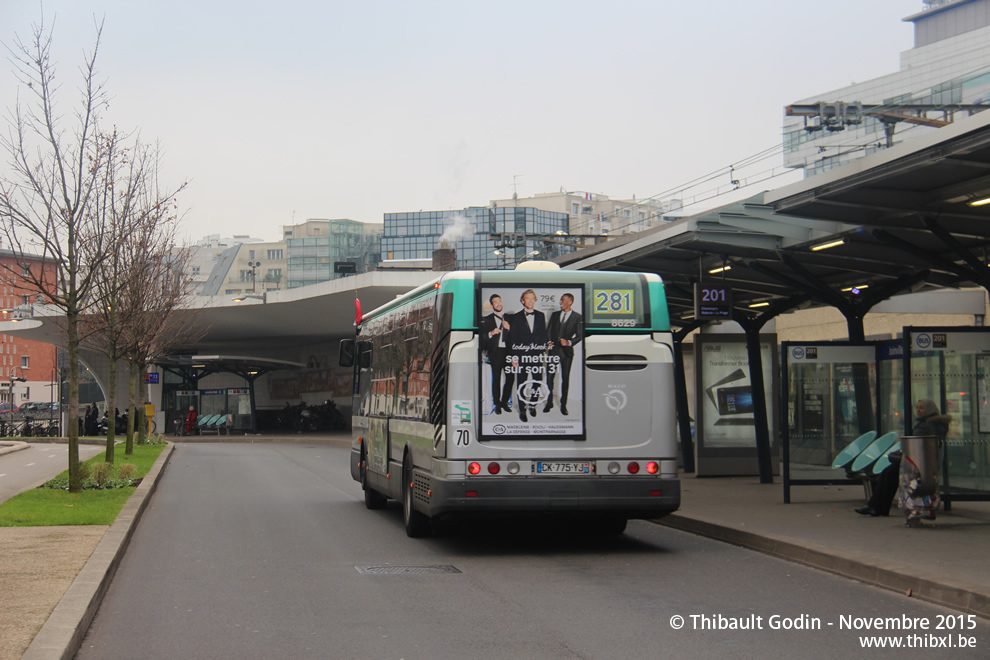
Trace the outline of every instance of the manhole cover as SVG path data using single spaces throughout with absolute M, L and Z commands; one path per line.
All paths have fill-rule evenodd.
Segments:
M 413 574 L 458 574 L 462 572 L 452 565 L 413 565 L 409 566 L 391 565 L 385 566 L 359 566 L 355 567 L 360 574 L 371 575 L 390 575 Z

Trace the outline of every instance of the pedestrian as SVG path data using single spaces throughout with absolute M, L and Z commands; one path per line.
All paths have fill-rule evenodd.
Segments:
M 84 419 L 84 435 L 89 436 L 94 436 L 98 434 L 98 411 L 95 405 L 89 404 L 86 408 Z
M 194 406 L 190 405 L 189 407 L 189 411 L 185 419 L 184 426 L 185 435 L 191 435 L 193 430 L 196 426 L 198 416 Z

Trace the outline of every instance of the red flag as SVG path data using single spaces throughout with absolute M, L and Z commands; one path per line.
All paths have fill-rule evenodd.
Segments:
M 361 307 L 361 303 L 357 297 L 355 297 L 355 316 L 354 325 L 355 327 L 360 325 L 363 319 Z

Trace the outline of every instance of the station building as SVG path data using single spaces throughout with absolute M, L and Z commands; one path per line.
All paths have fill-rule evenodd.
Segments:
M 921 396 L 932 398 L 957 419 L 946 452 L 947 477 L 970 492 L 990 493 L 990 407 L 986 396 L 990 367 L 990 335 L 982 328 L 987 311 L 990 204 L 990 113 L 970 114 L 983 104 L 984 64 L 954 69 L 966 47 L 979 54 L 986 40 L 988 0 L 928 3 L 915 18 L 916 46 L 908 62 L 930 57 L 922 72 L 906 68 L 889 82 L 808 100 L 816 114 L 797 117 L 785 148 L 810 175 L 803 181 L 719 208 L 574 252 L 548 256 L 543 238 L 570 232 L 569 214 L 517 206 L 386 214 L 382 258 L 405 262 L 429 258 L 444 239 L 457 249 L 456 268 L 499 268 L 527 258 L 550 256 L 565 268 L 652 271 L 663 276 L 678 354 L 678 421 L 684 467 L 700 474 L 758 473 L 769 480 L 779 464 L 814 475 L 828 472 L 828 461 L 859 432 L 892 430 L 909 434 L 912 401 Z M 439 275 L 433 272 L 383 270 L 291 289 L 270 291 L 238 303 L 220 294 L 201 303 L 196 315 L 204 336 L 158 362 L 159 383 L 148 387 L 163 429 L 188 400 L 198 402 L 201 411 L 234 413 L 237 430 L 255 431 L 257 410 L 333 397 L 345 407 L 352 383 L 335 365 L 337 341 L 352 335 L 355 297 L 369 310 Z M 696 304 L 699 285 L 732 291 L 725 319 L 700 317 Z M 750 388 L 751 408 L 731 420 L 719 408 L 719 387 Z M 56 343 L 55 325 L 38 314 L 20 329 Z M 828 147 L 871 138 L 880 131 L 885 139 L 878 147 L 828 155 Z M 511 254 L 494 254 L 492 236 L 514 236 Z M 860 124 L 836 110 L 862 103 Z M 705 346 L 727 358 L 705 362 Z M 913 121 L 897 117 L 896 96 Z M 103 373 L 98 356 L 88 355 L 85 360 Z M 805 130 L 805 121 L 819 122 L 820 130 Z M 954 103 L 975 107 L 958 111 L 949 109 Z M 786 453 L 793 440 L 795 466 Z M 862 94 L 883 94 L 877 103 Z M 836 347 L 837 359 L 822 359 Z M 834 114 L 823 113 L 824 98 Z

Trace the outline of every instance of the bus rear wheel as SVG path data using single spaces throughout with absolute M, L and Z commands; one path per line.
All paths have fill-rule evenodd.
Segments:
M 596 530 L 599 535 L 606 536 L 617 536 L 621 535 L 625 532 L 627 525 L 627 518 L 623 516 L 608 516 L 597 521 Z
M 362 447 L 360 466 L 361 484 L 364 491 L 365 504 L 367 509 L 372 510 L 381 509 L 385 507 L 388 499 L 383 495 L 370 487 L 367 483 L 367 455 Z
M 413 504 L 413 484 L 412 467 L 408 455 L 403 466 L 403 480 L 402 485 L 403 496 L 402 500 L 404 524 L 407 535 L 412 538 L 419 538 L 429 536 L 432 530 L 430 519 L 424 514 L 414 509 Z

